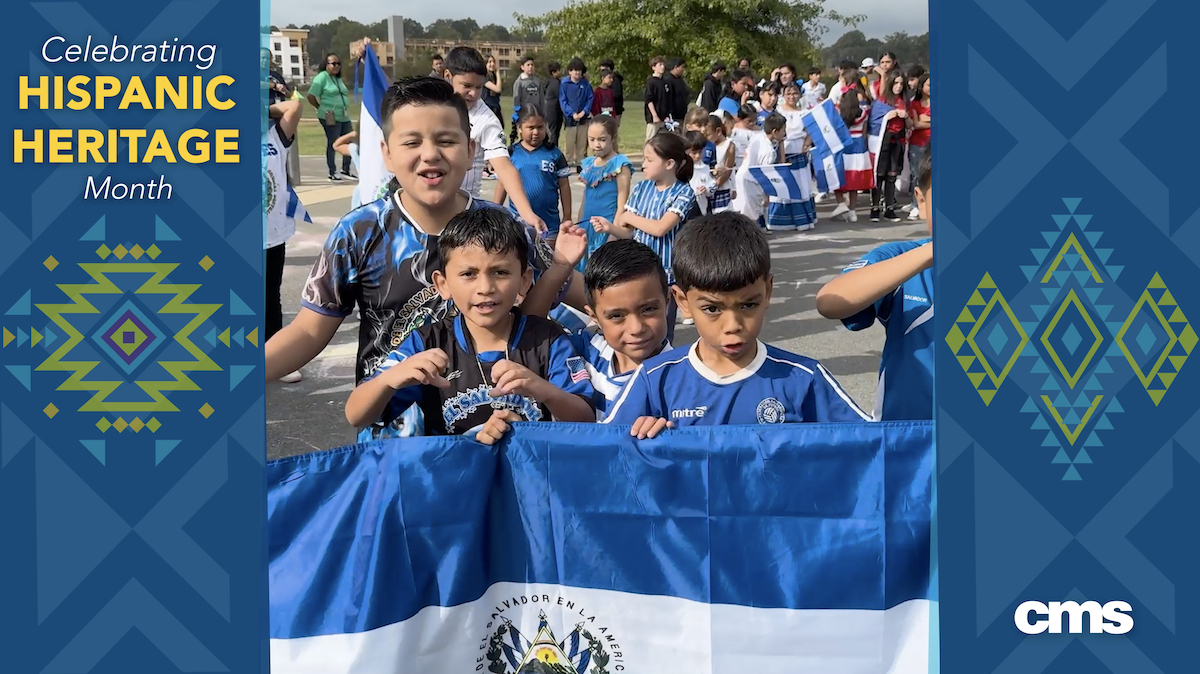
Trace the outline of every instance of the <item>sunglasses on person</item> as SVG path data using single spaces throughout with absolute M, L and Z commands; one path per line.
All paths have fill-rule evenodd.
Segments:
M 339 68 L 341 64 L 340 61 L 335 61 L 333 62 L 328 62 L 328 65 L 334 66 Z

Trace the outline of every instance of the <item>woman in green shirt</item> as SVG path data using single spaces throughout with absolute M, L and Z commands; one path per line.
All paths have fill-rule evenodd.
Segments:
M 351 172 L 351 157 L 344 156 L 341 176 L 337 173 L 335 161 L 336 152 L 333 147 L 335 140 L 353 131 L 348 112 L 348 90 L 341 77 L 341 64 L 339 55 L 329 53 L 326 57 L 324 70 L 314 77 L 308 92 L 307 99 L 318 111 L 318 118 L 325 132 L 327 140 L 326 157 L 330 181 L 342 181 L 342 176 L 357 179 Z

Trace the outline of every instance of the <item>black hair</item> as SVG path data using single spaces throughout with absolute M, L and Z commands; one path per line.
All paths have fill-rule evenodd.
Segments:
M 932 155 L 931 148 L 926 148 L 925 155 L 920 164 L 918 171 L 918 188 L 927 193 L 930 189 L 932 185 L 932 174 L 931 163 Z
M 778 96 L 782 95 L 783 85 L 777 81 L 772 81 L 766 83 L 762 88 L 760 94 L 763 92 L 768 92 Z
M 524 226 L 513 217 L 507 209 L 486 207 L 466 210 L 454 216 L 449 222 L 437 241 L 438 254 L 443 264 L 447 263 L 453 250 L 475 245 L 492 254 L 514 254 L 519 261 L 522 273 L 528 269 L 530 245 Z
M 645 143 L 664 161 L 673 160 L 676 164 L 675 174 L 678 182 L 689 183 L 694 173 L 694 167 L 692 159 L 687 153 L 683 139 L 677 134 L 663 130 Z
M 520 61 L 521 65 L 532 62 L 537 63 L 532 55 L 527 55 Z
M 334 57 L 338 59 L 338 66 L 341 66 L 340 62 L 341 60 L 339 54 L 332 52 L 330 52 L 325 54 L 324 62 L 326 67 L 329 65 L 329 58 Z
M 809 69 L 808 74 L 809 76 L 814 75 L 822 75 L 822 69 L 818 67 L 814 67 Z
M 927 73 L 926 69 L 922 66 L 918 65 L 914 65 L 909 68 L 907 72 L 907 76 L 909 79 L 918 78 Z
M 477 49 L 466 46 L 460 46 L 450 50 L 445 59 L 445 69 L 450 71 L 451 75 L 462 75 L 473 74 L 487 78 L 486 60 Z
M 716 72 L 726 71 L 727 67 L 725 63 L 721 61 L 717 61 L 712 64 L 709 71 L 709 75 L 718 73 Z
M 567 71 L 578 71 L 582 74 L 587 74 L 587 68 L 582 59 L 578 57 L 574 57 L 568 62 Z
M 655 276 L 661 284 L 665 300 L 670 298 L 667 274 L 658 255 L 649 247 L 633 239 L 617 239 L 604 244 L 590 255 L 584 276 L 586 303 L 594 308 L 595 294 L 614 286 L 649 276 Z
M 556 61 L 552 61 L 547 64 L 547 69 L 549 73 L 553 74 L 557 72 L 561 72 L 562 68 L 561 64 Z
M 670 61 L 667 65 L 667 71 L 673 70 L 677 67 L 682 65 L 686 65 L 685 59 L 678 57 L 670 60 Z
M 783 115 L 777 112 L 772 112 L 763 120 L 763 128 L 765 133 L 770 134 L 781 129 L 786 128 L 787 120 Z
M 546 116 L 540 105 L 534 104 L 522 105 L 517 113 L 513 129 L 518 130 L 529 118 L 541 118 L 545 124 Z M 544 135 L 541 146 L 546 148 L 553 149 L 555 145 L 550 137 L 548 133 Z
M 785 62 L 779 65 L 779 69 L 781 70 L 786 68 L 788 70 L 794 75 L 796 74 L 796 69 L 794 65 L 790 62 Z
M 442 55 L 435 53 L 431 58 L 431 62 L 440 60 L 444 60 L 442 56 Z
M 929 104 L 925 97 L 924 88 L 925 83 L 930 79 L 930 73 L 926 73 L 921 75 L 916 86 L 913 100 L 922 102 L 925 104 Z
M 854 89 L 846 92 L 842 95 L 838 105 L 838 111 L 844 123 L 849 127 L 855 124 L 862 115 L 862 103 L 859 96 L 864 93 L 862 86 L 861 81 L 856 81 Z
M 677 285 L 685 292 L 693 288 L 701 291 L 722 293 L 740 290 L 770 275 L 771 265 L 769 245 L 758 226 L 746 216 L 735 212 L 725 212 L 705 216 L 689 221 L 677 236 L 673 250 L 672 267 Z
M 451 107 L 459 113 L 462 129 L 469 138 L 470 134 L 469 111 L 463 99 L 455 93 L 452 85 L 444 79 L 427 76 L 401 78 L 395 82 L 385 93 L 381 107 L 382 128 L 385 140 L 391 135 L 392 117 L 395 112 L 404 106 L 420 106 L 441 105 Z
M 707 138 L 700 131 L 687 131 L 683 134 L 683 138 L 687 150 L 698 152 L 703 152 L 708 142 Z
M 899 62 L 898 58 L 894 52 L 884 52 L 880 57 L 880 61 L 885 57 L 890 57 L 893 62 L 893 69 L 899 69 Z
M 618 137 L 619 128 L 614 118 L 607 114 L 601 114 L 592 118 L 589 125 L 599 125 L 603 127 L 612 140 L 615 148 Z
M 598 67 L 610 70 L 615 71 L 615 66 L 613 61 L 611 58 L 607 58 L 602 60 L 598 63 Z
M 838 68 L 842 71 L 853 70 L 858 71 L 858 65 L 853 61 L 847 59 L 840 62 Z
M 758 113 L 758 109 L 753 105 L 749 103 L 739 106 L 737 117 L 738 120 L 755 119 Z
M 730 78 L 731 83 L 740 81 L 746 78 L 751 76 L 750 72 L 746 70 L 741 70 L 739 69 L 732 72 Z

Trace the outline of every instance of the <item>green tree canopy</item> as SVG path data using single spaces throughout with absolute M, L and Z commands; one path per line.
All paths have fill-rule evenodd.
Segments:
M 550 55 L 563 61 L 577 55 L 591 66 L 604 57 L 613 59 L 617 68 L 630 78 L 649 75 L 649 60 L 655 56 L 683 57 L 690 66 L 685 77 L 694 84 L 699 84 L 713 61 L 724 61 L 732 66 L 741 57 L 749 58 L 759 74 L 767 74 L 780 63 L 793 62 L 800 69 L 819 62 L 821 55 L 819 47 L 823 19 L 854 26 L 862 17 L 845 17 L 825 9 L 823 0 L 591 0 L 571 3 L 564 8 L 539 16 L 516 15 L 518 30 L 542 32 Z
M 824 65 L 832 66 L 844 59 L 858 62 L 867 57 L 877 59 L 884 52 L 894 52 L 903 68 L 915 64 L 927 65 L 929 61 L 929 43 L 928 32 L 921 35 L 909 35 L 904 32 L 897 32 L 882 38 L 867 38 L 860 30 L 853 30 L 846 33 L 822 52 Z

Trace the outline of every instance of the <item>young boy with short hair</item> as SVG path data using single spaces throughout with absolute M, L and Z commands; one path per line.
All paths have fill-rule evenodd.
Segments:
M 488 80 L 486 61 L 478 51 L 471 47 L 459 46 L 451 50 L 445 57 L 445 77 L 467 104 L 470 124 L 470 137 L 474 145 L 472 168 L 463 179 L 462 187 L 474 198 L 481 199 L 481 187 L 485 168 L 489 164 L 522 219 L 540 231 L 546 230 L 547 225 L 533 210 L 526 194 L 518 172 L 511 162 L 502 123 L 496 115 L 482 100 L 481 93 Z
M 389 353 L 379 369 L 355 389 L 346 404 L 346 420 L 362 428 L 383 419 L 397 418 L 414 404 L 423 411 L 424 435 L 459 435 L 477 431 L 476 439 L 488 445 L 497 442 L 515 421 L 594 421 L 593 392 L 584 360 L 577 355 L 562 328 L 548 319 L 524 315 L 514 305 L 533 280 L 528 264 L 529 242 L 523 226 L 501 209 L 477 209 L 455 215 L 436 243 L 445 269 L 433 272 L 433 281 L 442 300 L 453 301 L 459 315 L 420 327 Z
M 686 114 L 684 122 L 685 132 L 697 132 L 705 136 L 706 144 L 701 156 L 702 163 L 708 167 L 710 172 L 716 167 L 717 155 L 715 144 L 707 140 L 706 131 L 711 113 L 703 107 L 694 107 Z
M 763 344 L 758 339 L 772 294 L 770 251 L 766 239 L 757 226 L 743 215 L 728 212 L 706 216 L 687 223 L 676 240 L 673 263 L 676 284 L 673 292 L 683 314 L 694 318 L 699 341 L 644 361 L 613 405 L 605 423 L 633 424 L 631 434 L 639 438 L 653 437 L 665 428 L 676 425 L 719 425 L 870 421 L 827 370 L 815 360 Z
M 584 278 L 587 300 L 587 313 L 596 325 L 572 334 L 576 351 L 584 358 L 596 396 L 594 400 L 598 420 L 602 419 L 625 385 L 642 362 L 671 348 L 667 336 L 666 315 L 670 293 L 666 272 L 657 254 L 649 247 L 632 239 L 619 239 L 608 242 L 595 251 L 589 259 Z
M 299 314 L 266 343 L 266 381 L 271 382 L 306 365 L 328 345 L 346 317 L 358 310 L 359 317 L 356 384 L 375 372 L 391 350 L 400 345 L 414 329 L 452 314 L 452 304 L 438 295 L 431 275 L 442 266 L 436 241 L 452 217 L 466 210 L 499 207 L 473 198 L 460 187 L 474 155 L 467 106 L 444 78 L 415 77 L 398 80 L 385 94 L 381 113 L 385 144 L 382 158 L 394 178 L 387 196 L 364 205 L 343 217 L 333 228 L 305 283 Z M 563 267 L 563 260 L 573 255 L 571 245 L 586 247 L 586 237 L 560 236 L 554 252 L 530 229 L 527 234 L 535 283 L 522 303 L 524 313 L 545 316 L 556 302 L 565 283 L 569 283 L 565 300 L 583 308 L 583 282 L 571 264 Z M 412 419 L 394 419 L 365 430 L 359 441 L 412 435 Z
M 933 376 L 935 335 L 933 293 L 933 246 L 931 237 L 917 240 L 887 243 L 869 252 L 822 288 L 816 298 L 818 311 L 827 318 L 841 320 L 846 327 L 856 331 L 866 329 L 877 321 L 885 328 L 886 338 L 881 359 L 874 413 L 880 421 L 933 419 Z M 932 234 L 932 195 L 931 162 L 927 155 L 920 168 L 915 193 L 921 217 L 929 221 Z

